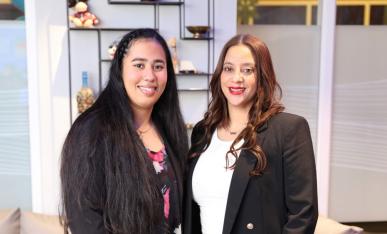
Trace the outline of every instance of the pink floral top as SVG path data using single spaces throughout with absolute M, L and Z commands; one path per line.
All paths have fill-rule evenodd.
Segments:
M 165 222 L 167 225 L 168 233 L 181 233 L 176 230 L 180 229 L 179 204 L 178 196 L 177 192 L 177 183 L 173 169 L 169 158 L 164 147 L 160 151 L 156 152 L 147 149 L 148 156 L 152 160 L 154 168 L 156 173 L 160 179 L 160 188 L 163 196 L 164 202 L 164 212 Z

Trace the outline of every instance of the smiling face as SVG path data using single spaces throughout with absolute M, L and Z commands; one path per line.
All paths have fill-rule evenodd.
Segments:
M 247 46 L 243 45 L 236 45 L 229 48 L 227 52 L 224 60 L 222 72 L 220 78 L 221 88 L 224 95 L 227 100 L 229 108 L 232 107 L 251 108 L 253 98 L 256 94 L 257 90 L 257 76 L 255 63 L 254 59 L 250 50 Z
M 123 73 L 122 75 L 125 88 L 130 100 L 131 106 L 134 109 L 142 109 L 151 110 L 162 94 L 165 89 L 167 81 L 167 66 L 165 53 L 161 45 L 153 39 L 139 39 L 132 44 L 123 60 Z

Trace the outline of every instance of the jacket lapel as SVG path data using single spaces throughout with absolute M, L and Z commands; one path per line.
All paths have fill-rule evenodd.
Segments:
M 237 160 L 235 168 L 231 181 L 229 193 L 227 203 L 223 228 L 223 234 L 230 234 L 235 221 L 244 193 L 250 178 L 249 172 L 253 169 L 256 163 L 256 158 L 250 152 L 242 150 Z

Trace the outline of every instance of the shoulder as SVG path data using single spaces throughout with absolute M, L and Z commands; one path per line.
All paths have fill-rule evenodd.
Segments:
M 281 136 L 281 138 L 288 139 L 296 136 L 303 135 L 309 135 L 310 131 L 309 126 L 307 121 L 304 117 L 294 114 L 282 112 L 271 117 L 266 123 L 263 131 L 270 135 Z
M 205 130 L 204 129 L 204 120 L 200 120 L 200 121 L 196 123 L 192 130 L 191 139 L 192 137 L 194 138 L 198 136 L 199 136 L 203 135 Z
M 101 134 L 106 126 L 103 123 L 101 116 L 98 111 L 92 110 L 90 111 L 86 111 L 76 118 L 69 131 L 67 135 L 66 140 L 67 144 L 71 144 L 90 145 L 100 140 L 99 137 L 104 136 Z
M 303 117 L 298 115 L 285 112 L 280 112 L 270 118 L 267 123 L 268 125 L 268 127 L 274 127 L 287 128 L 287 129 L 295 127 L 299 127 L 304 125 L 308 125 L 308 124 L 307 120 Z
M 269 119 L 269 122 L 284 123 L 294 123 L 306 121 L 307 120 L 303 117 L 299 115 L 294 114 L 286 112 L 281 112 L 276 114 Z

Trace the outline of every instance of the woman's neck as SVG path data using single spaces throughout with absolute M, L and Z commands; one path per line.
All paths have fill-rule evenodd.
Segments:
M 237 107 L 229 105 L 228 107 L 229 119 L 228 127 L 231 129 L 238 129 L 243 128 L 247 125 L 248 121 L 249 115 L 250 106 L 242 107 Z
M 162 148 L 164 148 L 163 142 L 155 127 L 152 122 L 151 113 L 152 115 L 152 109 L 133 109 L 136 127 L 137 132 L 144 146 L 148 149 L 155 152 L 159 152 Z
M 244 108 L 228 105 L 229 121 L 219 128 L 218 129 L 218 135 L 219 139 L 227 141 L 234 141 L 236 138 L 240 133 L 246 126 L 248 122 L 249 111 L 249 107 Z
M 136 125 L 135 128 L 138 129 L 142 130 L 149 127 L 151 124 L 151 119 L 152 109 L 139 109 L 133 108 L 135 125 Z

